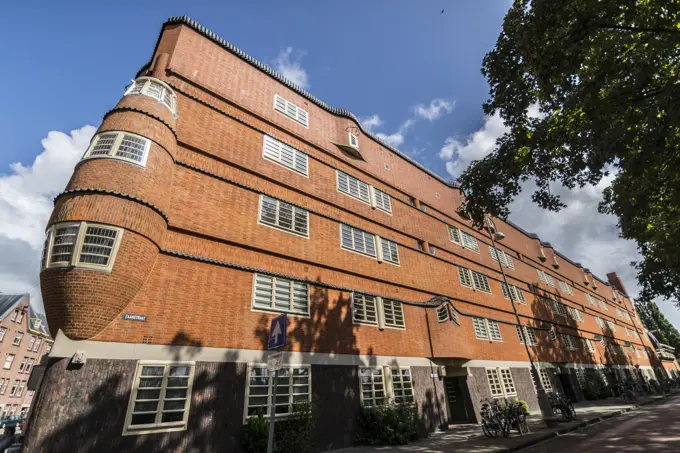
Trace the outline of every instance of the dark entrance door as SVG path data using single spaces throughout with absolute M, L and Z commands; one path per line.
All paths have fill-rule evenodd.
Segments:
M 578 400 L 572 384 L 572 381 L 569 373 L 564 371 L 558 374 L 562 387 L 564 394 L 573 402 L 577 402 Z
M 467 423 L 468 419 L 464 402 L 462 389 L 460 383 L 460 377 L 445 377 L 444 380 L 447 398 L 449 413 L 449 423 Z

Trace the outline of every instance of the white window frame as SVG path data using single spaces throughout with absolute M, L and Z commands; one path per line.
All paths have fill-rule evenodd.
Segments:
M 605 326 L 605 322 L 601 317 L 595 316 L 594 317 L 596 322 L 600 328 L 604 329 L 606 325 Z
M 548 301 L 548 304 L 553 315 L 565 317 L 566 315 L 563 304 L 553 299 L 547 298 L 544 299 Z
M 264 135 L 263 140 L 263 151 L 262 158 L 305 177 L 309 178 L 309 158 L 308 154 L 293 147 L 275 138 L 268 135 Z M 288 154 L 289 158 L 287 160 L 283 154 Z M 305 167 L 303 171 L 298 167 Z
M 309 115 L 307 111 L 303 109 L 279 95 L 275 93 L 273 107 L 275 111 L 292 120 L 306 128 L 310 127 L 309 126 Z M 294 110 L 296 112 L 293 113 L 289 110 Z M 299 115 L 301 111 L 304 115 Z M 290 106 L 294 107 L 291 109 Z
M 607 312 L 609 311 L 608 308 L 607 304 L 603 301 L 598 299 L 599 304 L 601 309 Z
M 521 304 L 526 304 L 526 300 L 524 296 L 523 291 L 519 288 L 513 285 L 506 286 L 505 282 L 501 282 L 501 285 L 503 296 L 506 300 L 511 300 L 511 294 L 513 298 L 516 301 Z
M 191 361 L 164 361 L 144 360 L 138 362 L 132 383 L 132 387 L 126 415 L 124 427 L 122 435 L 134 435 L 160 432 L 181 431 L 186 430 L 193 397 L 192 391 L 195 369 L 195 362 Z M 135 401 L 138 393 L 142 370 L 144 366 L 165 366 L 158 403 L 156 410 L 156 420 L 153 424 L 137 425 L 131 425 Z M 163 409 L 167 387 L 167 383 L 170 367 L 182 367 L 184 366 L 189 367 L 188 383 L 182 420 L 174 422 L 159 422 Z
M 381 262 L 383 261 L 396 266 L 400 266 L 400 258 L 399 251 L 397 243 L 388 239 L 376 235 L 376 244 L 378 247 L 377 253 L 378 261 Z
M 491 294 L 492 292 L 489 284 L 488 279 L 485 275 L 480 273 L 458 265 L 459 280 L 462 286 L 467 287 L 484 292 Z M 485 284 L 480 283 L 485 281 Z
M 264 274 L 254 273 L 253 276 L 252 288 L 251 307 L 252 311 L 270 313 L 286 313 L 293 316 L 306 317 L 310 317 L 310 284 L 301 282 L 295 280 L 276 277 Z M 267 279 L 271 279 L 272 294 L 271 295 L 271 304 L 269 308 L 264 307 L 260 305 L 256 305 L 256 299 L 257 283 L 258 277 Z M 288 310 L 281 309 L 276 306 L 276 285 L 278 281 L 288 282 L 289 292 L 290 296 Z M 295 283 L 305 285 L 306 291 L 306 312 L 295 310 L 294 305 Z
M 449 240 L 452 242 L 462 246 L 462 238 L 460 229 L 456 227 L 450 226 L 452 225 L 447 225 L 447 228 L 449 236 Z
M 566 306 L 569 312 L 571 317 L 575 320 L 579 322 L 584 322 L 583 315 L 582 317 L 582 312 L 578 309 L 570 306 Z
M 504 266 L 511 269 L 515 270 L 514 262 L 511 256 L 502 250 L 493 247 L 493 245 L 488 245 L 489 251 L 491 257 L 494 261 L 499 262 Z
M 559 279 L 558 278 L 558 283 L 560 287 L 562 290 L 570 295 L 573 295 L 573 292 L 571 286 L 567 283 Z
M 587 338 L 581 337 L 586 349 L 589 353 L 593 353 L 595 352 L 595 348 L 593 344 L 591 339 Z
M 360 201 L 366 204 L 371 205 L 372 196 L 371 185 L 345 172 L 338 169 L 336 172 L 336 187 L 337 191 L 345 195 Z M 353 183 L 356 187 L 356 194 L 352 194 L 352 187 Z M 362 188 L 365 189 L 365 199 L 362 195 Z M 347 186 L 347 190 L 343 190 L 342 183 Z
M 380 210 L 392 216 L 391 196 L 385 192 L 373 186 L 369 186 L 369 190 L 371 202 L 371 206 Z
M 525 336 L 528 341 L 527 346 L 537 346 L 538 344 L 537 338 L 535 332 L 534 328 L 527 326 L 522 326 Z M 519 325 L 515 325 L 516 330 L 517 334 L 520 344 L 524 344 L 524 340 L 522 336 L 520 327 Z
M 379 304 L 382 311 L 382 317 L 384 320 L 384 326 L 398 329 L 405 329 L 405 316 L 402 303 L 391 299 L 387 299 L 380 297 L 379 300 Z M 388 322 L 388 316 L 392 320 Z
M 480 250 L 477 238 L 469 234 L 464 231 L 460 230 L 461 236 L 461 243 L 464 248 L 471 250 L 477 253 L 480 253 Z
M 555 284 L 554 279 L 551 275 L 540 269 L 536 269 L 538 274 L 539 280 L 555 288 Z
M 164 82 L 156 78 L 150 77 L 140 77 L 133 81 L 123 96 L 132 95 L 142 95 L 150 97 L 160 102 L 173 113 L 174 116 L 177 117 L 177 97 L 174 91 Z M 153 83 L 161 86 L 157 93 L 151 89 Z
M 311 365 L 306 364 L 294 365 L 289 364 L 282 367 L 288 369 L 289 375 L 289 385 L 288 402 L 289 412 L 285 414 L 276 414 L 276 419 L 289 417 L 293 414 L 294 396 L 294 387 L 305 387 L 305 384 L 295 384 L 295 378 L 294 369 L 307 369 L 307 402 L 311 402 L 312 398 L 312 370 Z M 251 389 L 250 381 L 251 377 L 251 371 L 255 368 L 267 370 L 266 364 L 262 363 L 252 363 L 247 366 L 245 397 L 243 415 L 243 422 L 246 423 L 248 418 L 255 416 L 253 415 L 248 416 L 249 400 Z M 272 372 L 267 372 L 267 401 L 264 416 L 269 419 L 273 394 L 273 377 Z M 281 394 L 277 392 L 277 400 Z M 296 395 L 305 395 L 303 392 Z M 258 387 L 264 387 L 264 385 L 258 385 Z
M 354 292 L 351 294 L 352 308 L 352 319 L 354 324 L 376 326 L 381 330 L 387 328 L 405 330 L 405 314 L 402 303 L 396 300 L 371 295 L 359 292 Z M 363 317 L 358 317 L 356 313 L 363 313 Z M 368 316 L 371 310 L 375 316 Z M 360 310 L 355 309 L 355 305 L 359 305 Z
M 12 366 L 16 356 L 15 354 L 8 353 L 5 360 L 3 367 L 3 369 L 11 369 Z
M 487 380 L 492 398 L 505 398 L 518 395 L 516 389 L 510 368 L 504 367 L 499 367 L 497 368 L 485 368 Z M 497 386 L 499 391 L 495 390 L 494 386 Z M 491 380 L 495 381 L 493 385 Z
M 261 194 L 259 198 L 258 223 L 264 226 L 272 228 L 309 239 L 310 235 L 310 215 L 309 211 L 294 205 L 267 195 Z M 271 223 L 263 218 L 263 209 L 265 198 L 274 201 L 275 205 L 274 222 Z M 291 228 L 284 227 L 280 223 L 280 216 L 282 204 L 287 205 L 291 207 Z M 305 219 L 304 228 L 304 233 L 296 230 L 296 226 L 299 226 L 297 219 L 298 214 L 304 215 Z
M 550 393 L 553 392 L 553 388 L 552 383 L 549 377 L 548 370 L 547 368 L 539 368 L 539 375 L 541 382 L 541 384 L 543 388 L 546 393 Z
M 597 305 L 595 298 L 592 297 L 589 293 L 585 293 L 585 296 L 587 300 L 590 304 L 591 305 L 596 307 Z
M 15 334 L 15 338 L 13 340 L 12 345 L 15 346 L 19 346 L 24 336 L 24 333 L 22 332 L 18 332 Z
M 437 319 L 439 323 L 446 322 L 450 320 L 449 310 L 448 305 L 448 303 L 445 303 L 436 308 L 437 315 Z
M 376 242 L 376 236 L 373 234 L 352 226 L 340 222 L 339 231 L 339 236 L 341 249 L 376 259 L 379 255 L 379 251 Z M 359 250 L 345 246 L 343 239 L 343 227 L 349 228 L 350 235 L 352 240 L 352 246 L 355 247 L 355 243 L 354 232 L 357 231 L 361 233 L 364 244 L 364 251 Z M 369 253 L 366 245 L 369 239 L 373 242 L 373 254 Z
M 54 224 L 49 227 L 46 235 L 47 253 L 45 261 L 46 265 L 43 269 L 52 268 L 64 268 L 69 267 L 81 269 L 96 270 L 107 272 L 111 272 L 115 263 L 118 250 L 121 243 L 124 230 L 122 228 L 109 225 L 91 222 L 63 222 Z M 84 263 L 80 262 L 84 241 L 88 227 L 102 228 L 117 231 L 108 261 L 106 266 L 93 263 Z M 66 262 L 51 263 L 55 238 L 55 233 L 58 228 L 78 227 L 70 261 Z
M 497 342 L 501 342 L 503 341 L 499 323 L 494 320 L 490 320 L 486 318 L 472 317 L 473 329 L 474 330 L 476 339 L 492 341 Z M 486 336 L 480 336 L 480 334 L 484 335 Z M 479 331 L 483 329 L 483 332 Z
M 378 313 L 379 309 L 379 304 L 378 297 L 357 292 L 353 292 L 351 296 L 352 303 L 351 307 L 352 311 L 352 319 L 354 324 L 372 325 L 377 326 L 379 317 Z M 368 308 L 372 308 L 375 320 L 371 320 L 368 315 L 369 311 Z M 361 305 L 361 310 L 354 309 L 357 302 Z M 359 318 L 357 317 L 357 312 L 363 313 L 363 317 Z
M 375 381 L 375 376 L 374 371 L 379 370 L 382 383 L 382 394 L 383 392 L 382 400 L 383 402 L 389 400 L 390 395 L 388 394 L 387 381 L 385 374 L 385 367 L 369 366 L 360 366 L 358 375 L 359 381 L 360 402 L 363 407 L 375 407 L 382 403 L 375 404 L 376 398 L 375 394 L 381 390 L 375 390 L 375 385 L 380 383 Z M 364 394 L 364 389 L 363 385 L 368 385 L 368 383 L 362 383 L 362 375 L 363 371 L 367 371 L 371 371 L 370 378 L 371 376 L 371 389 L 366 392 L 371 394 L 371 396 L 368 400 L 372 401 L 373 404 L 366 405 Z
M 390 390 L 392 394 L 391 396 L 394 402 L 397 403 L 415 404 L 415 396 L 413 392 L 413 375 L 410 367 L 390 367 L 392 381 Z M 398 397 L 397 392 L 401 391 L 402 395 Z M 401 389 L 397 391 L 397 383 Z M 408 371 L 407 373 L 403 373 L 403 371 Z M 410 392 L 410 396 L 406 395 Z M 407 379 L 403 378 L 407 377 Z
M 98 159 L 109 159 L 122 161 L 141 167 L 146 167 L 148 157 L 151 143 L 150 139 L 137 134 L 124 131 L 103 131 L 105 132 L 100 132 L 94 136 L 89 147 L 83 156 L 81 160 Z M 117 155 L 121 145 L 126 136 L 144 140 L 144 148 L 142 152 L 142 160 L 138 161 L 131 158 Z M 115 138 L 110 148 L 106 154 L 99 154 L 91 155 L 94 149 L 104 135 L 115 135 Z
M 348 140 L 349 146 L 350 146 L 358 150 L 359 148 L 358 136 L 352 133 L 353 132 L 348 132 Z
M 606 323 L 609 328 L 612 332 L 616 332 L 616 324 L 611 321 L 607 320 Z
M 564 342 L 567 349 L 568 350 L 576 350 L 578 349 L 574 337 L 571 335 L 566 334 L 562 334 L 563 342 Z

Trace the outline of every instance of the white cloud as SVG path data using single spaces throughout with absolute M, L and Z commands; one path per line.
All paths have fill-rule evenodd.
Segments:
M 38 284 L 40 254 L 44 238 L 44 230 L 53 207 L 53 198 L 65 188 L 76 164 L 86 149 L 97 128 L 88 125 L 72 131 L 70 135 L 56 131 L 50 132 L 41 142 L 43 150 L 29 167 L 19 163 L 10 164 L 10 173 L 0 175 L 0 258 L 0 291 L 7 293 L 24 292 Z M 39 290 L 31 291 L 32 301 L 40 306 Z
M 481 128 L 468 136 L 463 143 L 453 137 L 447 137 L 439 153 L 440 158 L 446 161 L 446 167 L 449 174 L 455 178 L 459 177 L 472 161 L 480 159 L 491 153 L 494 149 L 496 140 L 508 130 L 501 118 L 497 115 L 486 117 Z
M 384 141 L 386 143 L 394 147 L 400 146 L 404 141 L 406 133 L 413 125 L 416 121 L 413 119 L 408 119 L 403 123 L 395 133 L 389 135 L 382 133 L 376 133 L 377 137 Z
M 364 128 L 368 130 L 368 131 L 372 131 L 383 124 L 383 122 L 377 113 L 371 116 L 364 118 L 360 118 L 360 122 Z
M 414 112 L 417 117 L 423 118 L 432 121 L 440 118 L 443 114 L 452 112 L 456 102 L 450 102 L 444 99 L 438 98 L 433 100 L 432 100 L 428 106 L 421 104 L 416 105 L 414 108 Z
M 614 177 L 613 172 L 596 186 L 588 186 L 571 190 L 556 184 L 550 190 L 561 197 L 567 207 L 558 212 L 552 212 L 540 208 L 530 199 L 535 187 L 532 183 L 526 183 L 521 193 L 510 206 L 510 219 L 525 230 L 537 234 L 542 241 L 550 242 L 555 249 L 575 262 L 579 262 L 606 282 L 606 273 L 616 272 L 623 282 L 630 295 L 635 298 L 639 291 L 635 270 L 629 263 L 640 259 L 635 242 L 620 238 L 616 217 L 598 213 L 597 207 L 602 198 L 602 190 L 609 186 Z M 462 142 L 452 137 L 447 138 L 439 153 L 440 158 L 446 161 L 447 170 L 454 178 L 459 176 L 469 165 L 472 161 L 483 158 L 494 150 L 496 140 L 508 130 L 498 115 L 486 117 L 481 128 L 471 134 Z M 668 302 L 656 301 L 662 312 L 676 327 L 680 328 L 680 311 Z M 529 113 L 533 116 L 540 114 L 536 108 L 532 108 Z
M 294 52 L 293 48 L 289 46 L 288 48 L 282 49 L 274 61 L 274 69 L 290 81 L 305 89 L 309 89 L 309 77 L 305 69 L 302 68 L 301 64 L 301 60 L 307 52 L 299 51 Z

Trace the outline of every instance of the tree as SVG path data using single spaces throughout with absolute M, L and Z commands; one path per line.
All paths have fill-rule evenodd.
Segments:
M 652 301 L 636 302 L 636 308 L 643 324 L 660 342 L 674 347 L 676 358 L 680 358 L 680 333 L 665 317 L 661 312 L 656 304 Z
M 636 241 L 643 260 L 636 263 L 642 299 L 649 300 L 656 296 L 680 300 L 680 112 L 680 2 L 665 0 L 516 0 L 507 14 L 495 48 L 484 57 L 482 70 L 490 85 L 490 99 L 483 105 L 486 115 L 499 114 L 510 130 L 498 140 L 494 152 L 471 165 L 458 180 L 467 198 L 463 208 L 479 226 L 484 215 L 489 212 L 504 219 L 509 214 L 508 206 L 528 180 L 536 183 L 532 200 L 543 208 L 558 211 L 565 206 L 559 196 L 551 192 L 551 184 L 561 184 L 570 189 L 598 183 L 611 173 L 614 177 L 599 207 L 600 212 L 617 215 L 621 237 Z

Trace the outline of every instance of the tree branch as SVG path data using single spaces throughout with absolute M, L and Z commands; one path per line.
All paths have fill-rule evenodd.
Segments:
M 680 30 L 668 29 L 667 28 L 653 27 L 649 28 L 645 27 L 636 27 L 616 25 L 604 24 L 598 24 L 598 28 L 612 30 L 630 31 L 637 32 L 662 33 L 675 34 L 680 35 Z

